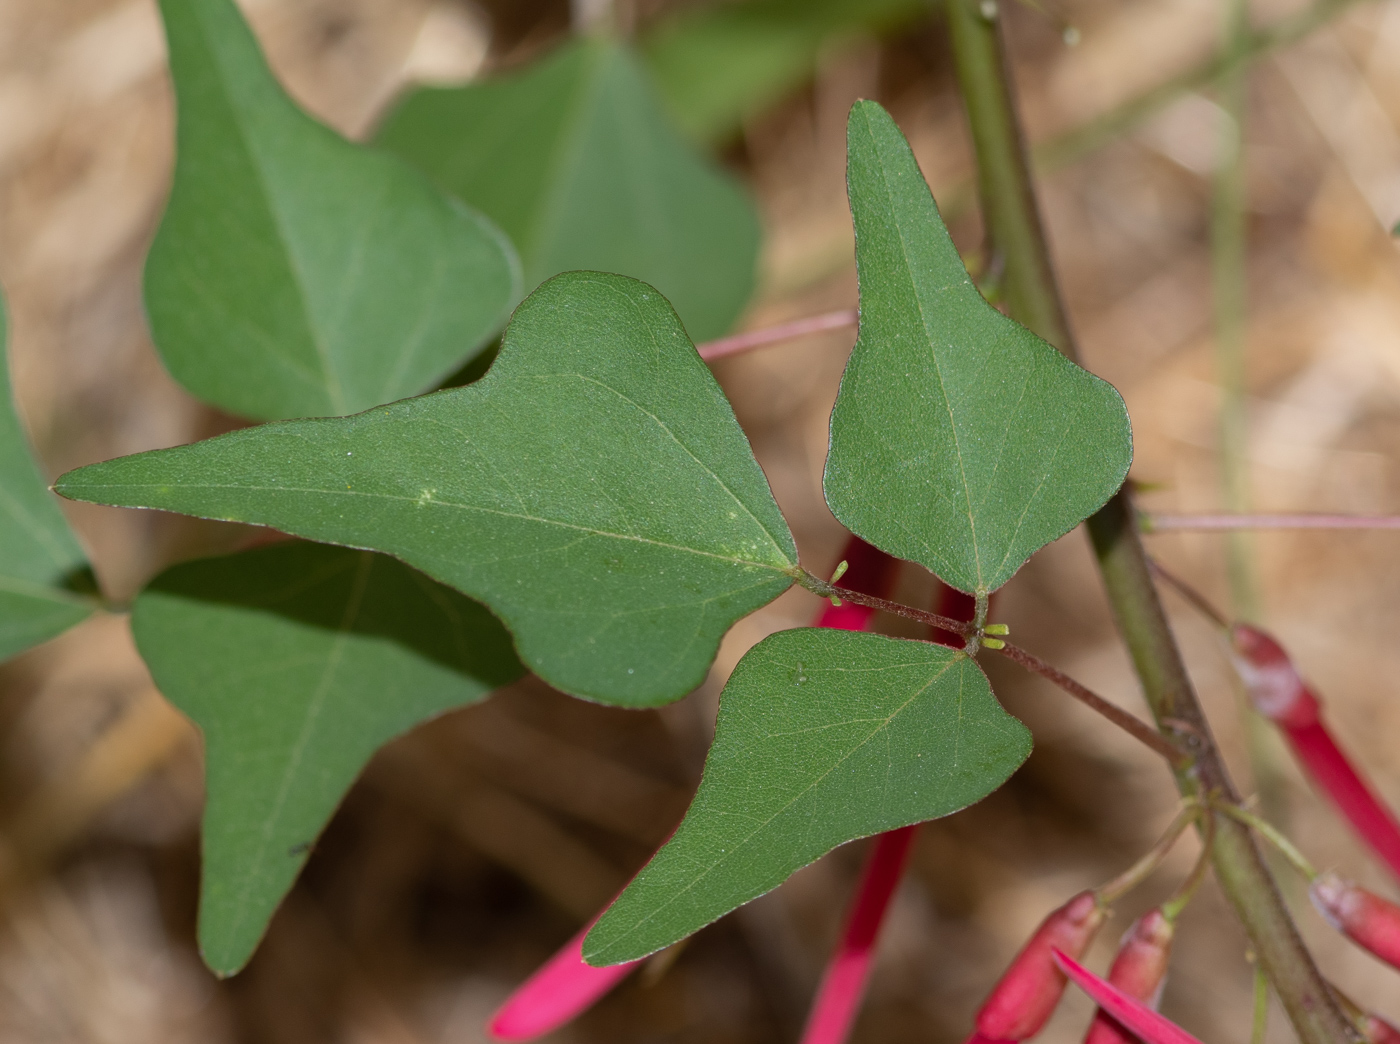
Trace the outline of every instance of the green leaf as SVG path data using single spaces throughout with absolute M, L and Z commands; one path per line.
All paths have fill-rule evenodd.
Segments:
M 259 419 L 347 414 L 427 390 L 453 371 L 494 337 L 520 293 L 518 265 L 508 241 L 488 220 L 446 196 L 397 158 L 350 143 L 297 108 L 274 79 L 232 0 L 161 0 L 177 100 L 178 152 L 171 198 L 146 266 L 145 292 L 154 339 L 171 373 L 197 396 L 232 413 Z
M 6 348 L 7 322 L 4 300 L 0 297 L 0 662 L 60 633 L 92 614 L 94 602 L 64 589 L 64 583 L 87 564 L 84 556 L 32 459 L 13 403 Z
M 1106 502 L 1125 480 L 1131 459 L 1131 430 L 1125 404 L 1112 386 L 1075 365 L 1050 345 L 985 303 L 963 266 L 907 143 L 889 115 L 875 102 L 857 102 L 848 125 L 848 186 L 856 234 L 861 313 L 859 337 L 842 380 L 832 419 L 824 492 L 834 513 L 852 531 L 890 554 L 923 564 L 953 586 L 978 595 L 1003 585 L 1035 550 L 1064 534 Z
M 685 132 L 704 141 L 719 141 L 737 132 L 745 120 L 756 116 L 808 79 L 820 60 L 842 42 L 866 33 L 883 33 L 902 26 L 929 12 L 930 0 L 749 0 L 684 7 L 652 28 L 642 40 L 642 52 L 673 117 Z
M 389 558 L 362 551 L 297 542 L 180 565 L 164 572 L 136 599 L 131 622 L 138 646 L 161 692 L 198 724 L 205 738 L 207 793 L 203 827 L 203 881 L 199 919 L 200 948 L 211 969 L 233 974 L 247 961 L 325 824 L 361 769 L 380 745 L 430 717 L 475 701 L 523 674 L 504 629 L 483 607 Z
M 791 873 L 848 840 L 946 815 L 977 801 L 1001 785 L 1027 757 L 1032 746 L 1028 730 L 999 707 L 980 668 L 960 650 L 866 633 L 807 628 L 773 634 L 750 650 L 738 664 L 722 694 L 715 735 L 699 790 L 679 829 L 595 925 L 584 943 L 584 959 L 599 966 L 637 959 L 677 941 L 785 880 Z
M 728 626 L 790 587 L 797 570 L 793 539 L 725 397 L 664 299 L 647 285 L 621 276 L 568 272 L 543 285 L 515 312 L 497 362 L 480 382 L 344 418 L 277 423 L 187 446 L 128 457 L 70 472 L 55 488 L 71 498 L 270 525 L 308 538 L 387 552 L 489 605 L 508 625 L 528 666 L 557 687 L 584 697 L 623 705 L 651 705 L 677 698 L 700 683 Z
M 671 301 L 694 339 L 718 337 L 732 325 L 752 292 L 760 231 L 753 205 L 740 185 L 701 156 L 672 128 L 643 69 L 625 45 L 598 39 L 577 39 L 523 71 L 462 88 L 417 90 L 389 117 L 376 140 L 416 164 L 448 190 L 486 213 L 506 231 L 520 251 L 529 288 L 564 270 L 599 270 L 629 275 L 654 285 Z

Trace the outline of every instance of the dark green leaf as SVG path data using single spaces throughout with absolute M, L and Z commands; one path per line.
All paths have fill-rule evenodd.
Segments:
M 686 132 L 704 141 L 718 141 L 738 131 L 744 121 L 761 113 L 810 76 L 820 60 L 842 41 L 867 33 L 887 31 L 910 22 L 931 10 L 929 0 L 747 0 L 684 7 L 645 34 L 641 50 L 673 117 Z
M 348 142 L 298 109 L 275 81 L 232 0 L 161 0 L 178 106 L 178 154 L 171 198 L 146 268 L 146 301 L 155 340 L 171 373 L 196 395 L 230 412 L 259 419 L 353 413 L 430 388 L 491 340 L 520 294 L 518 265 L 508 241 L 489 221 L 439 192 L 423 176 L 395 158 Z
M 417 90 L 390 116 L 377 141 L 418 165 L 448 190 L 492 217 L 511 237 L 523 258 L 527 287 L 567 270 L 599 270 L 634 276 L 656 286 L 671 302 L 696 340 L 718 336 L 731 326 L 752 292 L 759 233 L 755 210 L 740 185 L 706 161 L 672 129 L 643 70 L 626 46 L 602 40 L 580 38 L 522 72 L 462 88 Z
M 1030 753 L 1029 731 L 999 707 L 980 668 L 960 650 L 871 634 L 810 628 L 780 632 L 759 643 L 740 661 L 722 694 L 715 736 L 698 793 L 680 828 L 597 923 L 583 949 L 589 963 L 610 964 L 639 958 L 676 941 L 785 880 L 794 871 L 848 840 L 946 815 L 975 802 L 1002 784 Z
M 480 382 L 350 417 L 270 424 L 184 447 L 125 458 L 71 472 L 55 487 L 66 497 L 269 525 L 317 540 L 383 550 L 489 604 L 514 633 L 523 659 L 538 674 L 568 692 L 607 702 L 643 706 L 678 698 L 701 680 L 731 622 L 773 599 L 794 581 L 796 554 L 792 538 L 727 401 L 663 297 L 646 285 L 621 276 L 570 272 L 546 283 L 516 310 L 496 364 Z
M 163 573 L 136 599 L 132 630 L 160 691 L 199 725 L 205 738 L 207 795 L 203 826 L 203 877 L 199 930 L 201 950 L 211 968 L 227 975 L 245 964 L 334 809 L 377 747 L 429 717 L 475 701 L 523 674 L 504 629 L 483 607 L 388 557 L 361 551 L 296 542 L 177 566 Z
M 860 330 L 833 413 L 824 491 L 834 513 L 849 529 L 892 555 L 922 563 L 949 584 L 971 593 L 985 593 L 1003 585 L 1035 550 L 1064 534 L 1103 504 L 1123 484 L 1131 459 L 1131 430 L 1124 402 L 1112 386 L 1081 369 L 1047 343 L 986 304 L 969 278 L 904 137 L 879 104 L 860 101 L 852 110 L 848 131 L 848 184 L 856 235 L 861 304 Z
M 13 404 L 6 347 L 7 323 L 4 302 L 0 298 L 0 661 L 59 634 L 93 612 L 94 602 L 64 589 L 64 582 L 87 565 L 82 552 L 32 460 Z

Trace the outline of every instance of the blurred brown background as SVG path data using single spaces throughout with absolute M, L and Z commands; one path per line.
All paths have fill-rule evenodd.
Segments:
M 193 948 L 201 790 L 198 737 L 153 689 L 120 617 L 101 618 L 0 668 L 0 827 L 6 872 L 0 898 L 0 1041 L 471 1043 L 502 996 L 600 907 L 670 827 L 698 777 L 719 687 L 742 652 L 765 633 L 812 619 L 815 600 L 796 591 L 734 628 L 704 689 L 662 713 L 607 711 L 528 684 L 421 729 L 383 751 L 350 795 L 247 971 L 221 984 L 204 970 Z M 1263 56 L 1251 67 L 1247 131 L 1250 471 L 1256 508 L 1400 512 L 1400 260 L 1387 230 L 1400 213 L 1400 1 L 1351 3 L 1305 41 Z M 142 258 L 161 211 L 171 165 L 171 100 L 154 0 L 5 0 L 0 6 L 0 276 L 12 306 L 12 370 L 25 419 L 47 474 L 120 454 L 185 442 L 228 427 L 167 378 L 147 338 L 139 292 Z M 924 828 L 889 922 L 856 1041 L 960 1041 L 983 992 L 1038 919 L 1074 891 L 1110 877 L 1150 844 L 1176 807 L 1166 770 L 1098 719 L 1000 662 L 989 665 L 1000 696 L 1036 732 L 1037 753 L 1008 786 L 977 807 Z M 1149 510 L 1200 511 L 1220 508 L 1209 230 L 1210 190 L 1225 115 L 1207 93 L 1188 92 L 1042 181 L 1054 250 L 1089 365 L 1124 391 L 1135 420 L 1138 480 Z M 980 245 L 967 185 L 971 158 L 942 28 L 932 15 L 884 39 L 848 37 L 827 48 L 810 83 L 747 124 L 722 156 L 758 193 L 767 231 L 762 287 L 746 323 L 754 327 L 856 303 L 843 178 L 844 113 L 856 97 L 880 98 L 903 125 L 965 251 Z M 636 1042 L 794 1041 L 864 848 L 840 850 L 634 977 L 557 1040 Z M 243 5 L 286 86 L 311 111 L 351 136 L 363 136 L 394 94 L 414 79 L 463 80 L 525 59 L 569 31 L 568 5 L 544 0 L 247 0 Z M 1329 703 L 1335 724 L 1393 802 L 1400 802 L 1400 534 L 1289 534 L 1253 539 L 1265 622 L 1283 636 Z M 1199 64 L 1219 47 L 1223 9 L 1211 0 L 1004 0 L 1030 138 L 1044 142 Z M 815 572 L 834 562 L 844 536 L 819 497 L 826 420 L 852 335 L 842 332 L 774 347 L 716 366 Z M 1138 713 L 1144 713 L 1080 532 L 1040 553 L 1010 585 L 998 609 L 1020 642 Z M 1209 1042 L 1247 1039 L 1251 977 L 1242 936 L 1212 885 L 1184 916 L 1164 1010 Z M 166 563 L 228 546 L 238 534 L 166 516 L 65 504 L 110 593 L 127 597 Z M 1377 872 L 1270 742 L 1255 743 L 1269 807 L 1315 859 L 1383 888 Z M 1236 692 L 1213 632 L 1171 600 L 1203 696 L 1246 790 L 1255 788 Z M 1400 979 L 1333 938 L 1294 888 L 1301 923 L 1329 974 L 1354 995 L 1400 1022 Z M 1152 550 L 1223 603 L 1227 596 L 1220 536 L 1152 536 Z M 1129 918 L 1167 893 L 1195 856 L 1192 840 L 1108 928 L 1090 961 L 1102 967 Z M 1070 995 L 1043 1039 L 1078 1040 L 1091 1007 Z M 1300 0 L 1256 2 L 1258 25 L 1296 12 Z M 928 599 L 929 581 L 908 572 L 905 599 Z M 668 5 L 647 1 L 634 11 L 642 26 Z M 1276 1010 L 1269 1040 L 1292 1039 Z

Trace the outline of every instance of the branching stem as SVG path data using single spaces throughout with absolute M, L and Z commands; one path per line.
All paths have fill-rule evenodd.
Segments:
M 798 582 L 805 588 L 822 597 L 835 598 L 887 612 L 965 637 L 974 638 L 978 631 L 973 623 L 942 616 L 886 599 L 834 585 L 804 570 L 797 577 Z
M 1239 805 L 1225 802 L 1214 802 L 1211 807 L 1216 811 L 1238 821 L 1255 831 L 1281 853 L 1294 868 L 1309 881 L 1318 876 L 1318 871 L 1290 839 L 1270 823 Z
M 1027 152 L 1016 114 L 998 16 L 987 17 L 979 0 L 950 0 L 946 6 L 957 74 L 967 108 L 980 174 L 984 224 L 1007 259 L 1009 292 L 1006 298 L 1012 315 L 1073 358 L 1078 355 L 1052 270 L 1031 179 Z M 1141 541 L 1130 495 L 1122 490 L 1087 523 L 1107 593 L 1153 714 L 1162 728 L 1170 728 L 1196 759 L 1189 769 L 1176 771 L 1177 785 L 1186 798 L 1217 793 L 1222 801 L 1236 803 L 1238 798 L 1189 677 L 1155 587 Z M 1361 1039 L 1336 1003 L 1306 947 L 1247 827 L 1225 816 L 1219 819 L 1210 845 L 1216 874 L 1303 1044 L 1346 1044 Z
M 1232 622 L 1211 603 L 1203 594 L 1169 571 L 1154 559 L 1149 559 L 1149 566 L 1153 574 L 1169 586 L 1201 613 L 1223 630 L 1229 630 Z
M 1166 759 L 1176 768 L 1183 769 L 1189 765 L 1192 757 L 1177 745 L 1145 722 L 1095 693 L 1071 677 L 1025 650 L 1007 641 L 997 651 L 1026 669 L 1050 681 L 1091 709 Z
M 855 326 L 858 321 L 857 309 L 844 309 L 745 332 L 698 344 L 696 348 L 702 359 L 710 361 L 780 342 L 827 331 Z
M 1187 801 L 1167 829 L 1148 851 L 1121 874 L 1095 890 L 1101 903 L 1112 904 L 1139 886 L 1160 866 L 1183 832 L 1199 819 L 1202 813 L 1202 806 L 1194 801 Z

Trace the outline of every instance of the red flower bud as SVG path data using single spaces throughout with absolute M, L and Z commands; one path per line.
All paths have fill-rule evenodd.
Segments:
M 1372 1044 L 1400 1044 L 1400 1030 L 1378 1016 L 1369 1013 L 1362 1016 L 1360 1020 L 1360 1029 L 1367 1040 Z
M 1400 907 L 1334 874 L 1328 873 L 1317 876 L 1310 887 L 1310 896 L 1315 907 L 1336 928 L 1359 945 L 1393 966 L 1400 968 Z
M 1089 971 L 1058 949 L 1053 951 L 1053 957 L 1059 967 L 1105 1011 L 1122 1024 L 1136 1038 L 1146 1044 L 1201 1044 L 1196 1038 L 1137 999 Z
M 976 1035 L 993 1041 L 1021 1041 L 1035 1035 L 1048 1020 L 1064 991 L 1068 980 L 1055 962 L 1052 951 L 1057 949 L 1078 957 L 1085 951 L 1106 917 L 1106 911 L 1092 890 L 1078 894 L 1046 918 L 1013 961 L 991 992 L 976 1016 Z
M 1319 703 L 1303 681 L 1285 651 L 1273 637 L 1259 629 L 1246 624 L 1236 624 L 1231 630 L 1235 664 L 1256 711 L 1287 730 L 1315 723 L 1319 715 Z
M 1321 718 L 1319 701 L 1302 680 L 1283 649 L 1272 637 L 1256 628 L 1241 624 L 1232 629 L 1236 666 L 1256 709 L 1280 726 L 1299 763 L 1373 851 L 1400 877 L 1400 823 L 1375 793 L 1337 743 Z
M 1109 972 L 1107 981 L 1131 997 L 1155 1009 L 1159 1003 L 1167 972 L 1175 925 L 1157 908 L 1136 921 L 1124 936 Z M 1096 1015 L 1085 1038 L 1084 1044 L 1135 1044 L 1135 1036 L 1126 1031 L 1120 1023 L 1101 1009 Z

